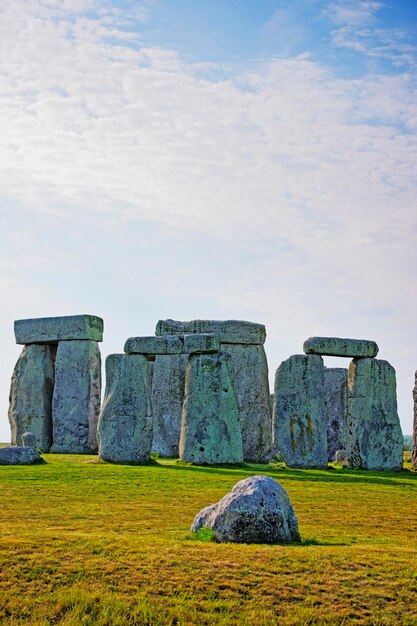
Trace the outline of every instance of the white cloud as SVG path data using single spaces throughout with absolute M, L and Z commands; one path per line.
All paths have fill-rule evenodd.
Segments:
M 194 302 L 231 316 L 252 315 L 268 323 L 271 338 L 284 352 L 275 351 L 271 369 L 293 349 L 294 336 L 301 342 L 310 334 L 372 334 L 390 337 L 393 356 L 408 353 L 404 346 L 414 332 L 415 291 L 416 181 L 417 145 L 414 83 L 409 75 L 372 75 L 343 81 L 307 55 L 271 61 L 227 80 L 203 80 L 200 66 L 185 63 L 178 53 L 160 48 L 141 47 L 126 40 L 122 17 L 107 4 L 96 21 L 85 12 L 99 3 L 21 2 L 0 6 L 0 52 L 3 62 L 0 72 L 0 199 L 13 205 L 14 219 L 2 231 L 8 234 L 17 227 L 23 239 L 12 240 L 0 250 L 0 293 L 8 299 L 6 322 L 16 309 L 41 314 L 46 302 L 55 304 L 50 314 L 64 312 L 71 302 L 98 303 L 97 292 L 78 297 L 77 289 L 88 289 L 87 273 L 100 286 L 105 273 L 109 292 L 100 294 L 102 303 L 112 291 L 129 298 L 133 284 L 148 292 L 158 303 L 175 301 L 182 316 L 209 316 Z M 355 3 L 356 15 L 343 13 L 340 2 L 337 23 L 365 27 L 380 3 Z M 41 230 L 32 232 L 31 213 L 45 229 L 55 227 L 50 241 Z M 91 234 L 91 241 L 76 240 L 77 230 Z M 35 275 L 43 276 L 43 288 L 36 283 Z M 147 243 L 141 230 L 153 232 Z M 58 278 L 50 276 L 54 271 L 62 276 L 62 291 Z M 402 327 L 389 334 L 400 318 Z M 182 312 L 180 300 L 190 308 Z

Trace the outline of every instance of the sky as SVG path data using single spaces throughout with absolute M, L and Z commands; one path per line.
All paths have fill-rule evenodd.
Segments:
M 379 357 L 388 360 L 397 370 L 399 413 L 405 435 L 412 432 L 412 390 L 417 362 L 416 310 L 417 156 L 417 3 L 413 0 L 371 1 L 359 0 L 83 0 L 8 0 L 0 3 L 0 346 L 0 441 L 10 440 L 7 412 L 10 378 L 21 348 L 14 343 L 13 319 L 89 313 L 105 318 L 105 336 L 101 355 L 122 351 L 127 336 L 153 335 L 157 319 L 242 319 L 265 323 L 271 386 L 277 365 L 292 354 L 301 353 L 304 340 L 315 335 L 373 339 L 380 347 Z M 325 358 L 325 365 L 349 365 L 347 360 Z

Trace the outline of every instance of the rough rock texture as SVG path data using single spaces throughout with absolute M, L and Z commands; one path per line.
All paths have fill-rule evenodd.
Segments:
M 204 320 L 180 321 L 170 319 L 158 321 L 156 328 L 156 335 L 175 335 L 201 333 L 213 333 L 220 334 L 221 341 L 225 343 L 252 344 L 264 344 L 266 336 L 265 325 L 245 321 L 233 320 Z
M 303 351 L 307 354 L 314 354 L 345 357 L 375 357 L 378 353 L 379 349 L 376 343 L 370 340 L 363 340 L 328 337 L 313 337 L 306 340 L 303 345 Z
M 417 370 L 415 376 L 415 384 L 413 390 L 414 411 L 413 428 L 413 437 L 412 442 L 413 440 L 411 459 L 413 468 L 417 470 Z
M 63 341 L 58 344 L 55 365 L 55 384 L 52 403 L 53 441 L 51 452 L 58 453 L 72 453 L 76 454 L 93 453 L 97 452 L 97 442 L 96 435 L 101 396 L 101 360 L 99 347 L 96 341 L 87 341 L 76 340 L 72 341 Z
M 54 346 L 36 345 L 24 346 L 15 367 L 11 382 L 9 410 L 8 414 L 11 430 L 11 445 L 20 445 L 23 433 L 29 431 L 35 433 L 39 448 L 44 452 L 49 452 L 52 442 L 52 400 L 54 381 L 54 372 L 55 350 Z
M 285 462 L 289 467 L 302 468 L 326 468 L 328 463 L 327 446 L 327 427 L 324 409 L 324 369 L 322 357 L 315 355 L 293 355 L 279 366 L 276 372 L 275 381 L 275 398 L 273 420 L 273 426 L 274 444 L 279 450 Z
M 241 427 L 244 462 L 267 462 L 272 446 L 272 419 L 268 373 L 268 366 L 265 351 L 263 345 L 248 345 L 222 344 L 222 350 L 231 356 L 234 365 L 235 385 Z
M 127 339 L 124 348 L 124 353 L 131 353 L 157 355 L 166 355 L 181 354 L 183 351 L 183 340 L 177 336 L 163 336 L 159 337 L 147 336 L 142 337 L 134 337 Z
M 149 460 L 151 451 L 152 435 L 152 423 L 150 373 L 147 360 L 143 355 L 135 354 L 112 354 L 106 358 L 106 390 L 98 424 L 99 455 L 101 459 L 108 462 L 138 464 Z
M 197 514 L 191 528 L 192 533 L 203 527 L 212 529 L 215 539 L 221 542 L 252 543 L 279 543 L 300 542 L 297 518 L 286 491 L 272 478 L 265 476 L 253 476 L 238 482 L 231 491 L 217 503 L 205 508 Z
M 75 315 L 73 316 L 53 317 L 16 320 L 14 324 L 15 335 L 17 344 L 27 344 L 38 343 L 42 344 L 55 343 L 64 340 L 87 340 L 102 341 L 103 337 L 103 328 L 104 324 L 102 319 L 98 317 L 90 315 Z
M 336 451 L 345 447 L 345 437 L 347 404 L 347 382 L 348 368 L 324 368 L 324 375 L 325 414 L 327 425 L 328 459 L 333 461 L 335 458 Z
M 212 334 L 193 334 L 184 336 L 184 352 L 191 354 L 204 353 L 211 353 L 220 351 L 220 335 Z
M 336 451 L 335 458 L 336 463 L 342 465 L 347 466 L 348 464 L 347 452 L 346 451 L 341 449 Z
M 28 447 L 37 448 L 37 440 L 36 435 L 32 432 L 25 432 L 22 436 L 22 446 L 24 447 Z
M 396 377 L 394 368 L 385 360 L 367 359 L 355 359 L 350 363 L 348 379 L 347 444 L 346 448 L 348 461 L 350 466 L 371 470 L 398 470 L 402 468 L 403 450 L 403 438 L 397 410 L 396 385 Z
M 36 449 L 32 447 L 6 447 L 4 448 L 0 448 L 0 465 L 30 465 L 44 462 L 44 460 Z
M 243 460 L 242 442 L 238 408 L 234 385 L 234 375 L 232 358 L 224 354 L 213 354 L 190 355 L 186 372 L 185 393 L 182 415 L 180 443 L 180 459 L 199 464 L 237 463 Z
M 179 458 L 179 443 L 181 427 L 181 418 L 184 395 L 186 364 L 188 360 L 188 355 L 157 356 L 154 365 L 152 385 L 153 440 L 152 445 L 152 452 L 157 453 L 162 457 L 173 458 Z

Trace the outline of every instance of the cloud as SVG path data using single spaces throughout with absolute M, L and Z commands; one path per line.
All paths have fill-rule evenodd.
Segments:
M 414 35 L 407 27 L 399 28 L 392 28 L 378 16 L 381 9 L 387 9 L 386 3 L 360 0 L 351 2 L 342 1 L 328 3 L 324 12 L 327 17 L 334 26 L 332 37 L 333 44 L 339 47 L 348 49 L 375 60 L 381 60 L 393 66 L 408 66 L 415 70 L 416 66 L 416 56 L 417 48 Z
M 0 294 L 8 303 L 5 318 L 10 329 L 10 316 L 62 313 L 75 306 L 91 310 L 110 299 L 120 319 L 127 302 L 142 312 L 148 301 L 161 308 L 156 315 L 253 317 L 269 324 L 273 354 L 271 369 L 310 334 L 373 334 L 387 337 L 386 346 L 402 353 L 413 333 L 416 292 L 414 276 L 417 221 L 415 212 L 417 147 L 414 81 L 410 73 L 374 74 L 343 80 L 308 54 L 262 62 L 228 78 L 207 80 L 203 66 L 186 63 L 177 51 L 140 45 L 140 31 L 130 34 L 124 18 L 110 2 L 33 2 L 29 0 L 0 6 L 1 101 L 0 106 L 0 198 L 5 216 L 0 264 Z M 337 27 L 368 28 L 380 3 L 356 3 L 347 15 L 338 2 Z M 139 4 L 139 19 L 146 19 L 150 5 Z

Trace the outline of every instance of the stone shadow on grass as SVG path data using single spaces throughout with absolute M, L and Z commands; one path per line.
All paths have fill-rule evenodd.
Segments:
M 393 472 L 389 471 L 372 471 L 349 468 L 331 468 L 332 471 L 326 470 L 309 470 L 293 469 L 285 467 L 275 468 L 267 465 L 253 464 L 222 466 L 188 465 L 179 463 L 175 464 L 165 464 L 157 462 L 157 466 L 162 469 L 206 473 L 222 475 L 238 474 L 243 478 L 258 473 L 266 474 L 276 479 L 281 478 L 308 482 L 351 483 L 366 483 L 397 486 L 401 484 L 417 485 L 417 473 L 405 469 Z

